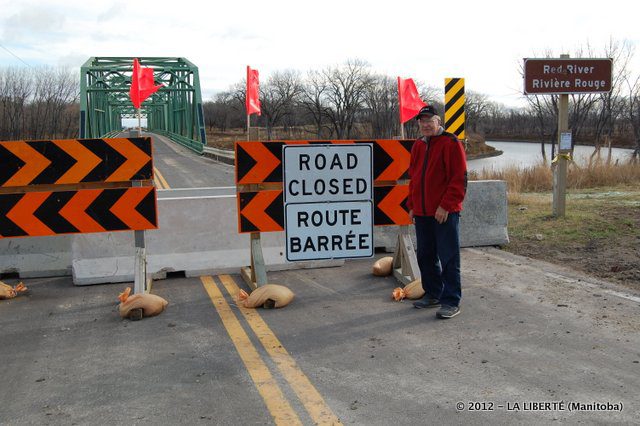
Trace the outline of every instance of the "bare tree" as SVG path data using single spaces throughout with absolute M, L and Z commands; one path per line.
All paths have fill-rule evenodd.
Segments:
M 239 103 L 231 91 L 218 92 L 212 101 L 205 102 L 203 106 L 206 126 L 207 125 L 211 131 L 215 127 L 224 132 L 230 127 L 233 121 L 243 123 L 242 117 L 239 113 L 237 105 L 233 105 Z
M 599 95 L 599 107 L 594 121 L 595 129 L 595 146 L 591 158 L 599 156 L 604 137 L 606 144 L 611 148 L 611 141 L 613 134 L 618 122 L 623 115 L 626 106 L 626 102 L 622 93 L 624 86 L 624 82 L 628 80 L 629 71 L 628 66 L 633 54 L 633 47 L 626 41 L 621 44 L 611 39 L 609 43 L 605 48 L 605 56 L 613 59 L 613 65 L 611 91 Z M 609 148 L 609 160 L 611 152 Z
M 307 118 L 310 118 L 315 128 L 315 134 L 318 139 L 322 139 L 323 135 L 323 130 L 327 127 L 324 125 L 327 114 L 326 113 L 327 107 L 325 94 L 327 90 L 327 82 L 323 74 L 317 71 L 309 71 L 306 80 L 303 84 L 303 88 L 300 99 L 299 104 L 304 111 Z
M 2 119 L 0 123 L 0 139 L 5 140 L 20 139 L 22 135 L 22 130 L 24 127 L 25 111 L 32 89 L 30 74 L 28 70 L 15 68 L 8 68 L 0 71 L 0 116 Z
M 343 65 L 325 69 L 322 73 L 326 80 L 327 86 L 326 90 L 327 116 L 336 133 L 337 139 L 351 139 L 357 115 L 361 112 L 364 102 L 366 90 L 371 83 L 371 76 L 366 62 L 357 59 L 348 61 Z
M 371 130 L 371 137 L 376 138 L 390 138 L 398 134 L 399 122 L 397 81 L 388 76 L 377 75 L 371 77 L 371 83 L 365 88 L 364 103 L 366 107 L 366 112 L 367 120 Z
M 76 137 L 78 133 L 77 125 L 79 92 L 79 82 L 75 74 L 66 69 L 57 69 L 42 67 L 34 70 L 23 68 L 0 69 L 0 139 L 39 139 Z
M 478 133 L 478 125 L 485 120 L 489 111 L 490 103 L 488 95 L 473 91 L 467 91 L 465 94 L 465 105 L 466 127 L 469 132 Z M 481 127 L 480 132 L 483 132 L 484 129 Z
M 274 126 L 282 123 L 285 119 L 293 114 L 293 108 L 303 91 L 303 86 L 298 73 L 294 71 L 289 70 L 281 72 L 277 72 L 270 76 L 266 83 L 260 87 L 262 118 L 266 124 L 268 140 L 271 140 Z
M 626 116 L 630 123 L 632 128 L 635 145 L 632 157 L 635 162 L 640 161 L 640 74 L 633 81 L 629 78 L 626 79 L 627 85 L 629 90 L 629 94 L 626 111 Z

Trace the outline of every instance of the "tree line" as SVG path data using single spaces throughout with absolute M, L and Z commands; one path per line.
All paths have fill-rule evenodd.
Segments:
M 374 73 L 367 62 L 356 59 L 341 64 L 303 73 L 291 70 L 276 71 L 262 81 L 260 87 L 261 115 L 252 117 L 252 124 L 265 130 L 267 139 L 273 139 L 275 129 L 279 130 L 279 137 L 287 132 L 298 137 L 325 139 L 391 138 L 399 136 L 397 81 L 395 77 Z M 70 138 L 78 136 L 79 94 L 79 77 L 67 69 L 39 68 L 0 68 L 0 140 Z M 610 57 L 614 61 L 611 93 L 571 95 L 569 102 L 569 123 L 574 142 L 592 144 L 598 147 L 610 144 L 635 148 L 635 157 L 640 159 L 640 72 L 629 67 L 635 46 L 627 42 L 610 41 L 603 51 L 597 53 L 587 45 L 573 53 L 571 57 Z M 485 94 L 466 89 L 466 126 L 468 138 L 540 141 L 544 157 L 544 144 L 557 140 L 557 95 L 526 95 L 526 107 L 514 108 L 493 101 Z M 222 132 L 246 127 L 245 100 L 246 83 L 242 79 L 204 104 L 205 122 L 209 129 Z M 443 88 L 428 87 L 416 80 L 422 99 L 443 111 Z M 406 124 L 406 137 L 417 137 L 417 124 L 412 120 Z M 556 53 L 548 51 L 534 57 L 559 57 Z
M 310 138 L 329 139 L 389 138 L 399 136 L 397 78 L 373 73 L 366 61 L 350 60 L 343 64 L 305 73 L 289 70 L 275 72 L 260 84 L 261 116 L 252 118 L 252 125 L 265 129 L 267 139 L 271 139 L 276 128 L 286 131 L 293 129 L 306 133 Z M 597 148 L 611 144 L 635 148 L 635 158 L 640 158 L 640 74 L 634 74 L 629 65 L 633 54 L 633 44 L 610 41 L 603 52 L 595 52 L 589 47 L 576 51 L 572 57 L 609 57 L 613 59 L 612 89 L 610 93 L 569 95 L 569 126 L 572 131 L 574 143 L 592 144 Z M 544 144 L 557 141 L 558 95 L 523 95 L 528 105 L 520 108 L 509 107 L 491 100 L 484 93 L 466 90 L 466 135 L 481 139 L 528 140 L 539 141 L 544 156 Z M 210 130 L 226 131 L 232 128 L 246 127 L 245 99 L 245 81 L 241 80 L 204 104 L 205 121 Z M 422 99 L 434 105 L 442 112 L 443 88 L 427 87 L 416 80 Z M 406 129 L 408 138 L 417 136 L 417 127 L 414 122 L 409 122 Z M 548 50 L 543 57 L 559 57 Z
M 7 140 L 67 138 L 73 138 L 78 136 L 79 110 L 79 81 L 77 73 L 73 73 L 65 69 L 56 69 L 47 67 L 37 68 L 0 68 L 0 140 Z

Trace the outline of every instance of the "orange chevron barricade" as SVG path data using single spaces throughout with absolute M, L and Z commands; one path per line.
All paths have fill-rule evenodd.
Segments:
M 0 238 L 55 235 L 61 234 L 153 229 L 157 228 L 156 192 L 149 182 L 153 177 L 152 150 L 151 137 L 136 138 L 82 139 L 22 141 L 0 141 Z M 141 184 L 132 189 L 132 180 Z
M 283 181 L 281 161 L 282 161 L 282 145 L 305 144 L 336 144 L 369 143 L 373 145 L 373 174 L 375 182 L 395 181 L 408 178 L 408 169 L 410 161 L 410 154 L 413 140 L 300 140 L 296 141 L 272 141 L 268 142 L 256 141 L 239 141 L 235 143 L 236 157 L 236 184 L 241 185 L 271 183 L 279 183 Z
M 152 142 L 150 137 L 138 138 L 71 139 L 64 140 L 0 141 L 0 238 L 32 237 L 53 235 L 133 230 L 135 235 L 134 293 L 146 291 L 148 281 L 146 273 L 146 253 L 143 230 L 158 228 L 156 192 L 152 184 L 153 175 Z
M 265 191 L 247 192 L 238 193 L 237 199 L 238 207 L 239 233 L 284 231 L 284 215 L 283 190 L 263 190 Z
M 390 186 L 380 186 L 374 187 L 374 225 L 378 226 L 399 225 L 409 225 L 412 223 L 409 217 L 409 213 L 406 204 L 409 192 L 409 185 L 392 185 Z
M 297 140 L 293 141 L 236 141 L 235 146 L 235 160 L 237 195 L 238 232 L 251 234 L 251 267 L 241 268 L 241 274 L 247 283 L 254 288 L 259 285 L 256 270 L 266 278 L 259 233 L 285 231 L 283 186 L 283 146 L 288 145 L 315 144 L 350 144 L 367 143 L 373 146 L 374 214 L 374 226 L 392 225 L 399 226 L 398 243 L 394 257 L 394 270 L 402 270 L 401 276 L 393 272 L 399 280 L 406 284 L 414 279 L 417 269 L 415 255 L 410 252 L 411 241 L 408 232 L 408 225 L 411 223 L 406 205 L 408 194 L 407 180 L 412 148 L 414 140 Z
M 152 150 L 151 138 L 141 138 L 81 139 L 25 141 L 0 141 L 0 187 L 16 187 L 36 185 L 53 185 L 98 182 L 121 182 L 135 180 L 148 180 L 153 178 Z
M 155 187 L 133 187 L 135 188 L 89 189 L 70 191 L 29 192 L 17 194 L 0 194 L 0 238 L 46 236 L 63 234 L 154 229 L 158 228 Z
M 282 190 L 264 190 L 258 191 L 239 192 L 237 198 L 239 217 L 238 229 L 240 233 L 271 232 L 284 231 L 284 207 Z M 408 185 L 374 186 L 374 225 L 378 226 L 401 225 L 407 225 L 411 223 L 406 206 L 406 202 L 408 195 Z

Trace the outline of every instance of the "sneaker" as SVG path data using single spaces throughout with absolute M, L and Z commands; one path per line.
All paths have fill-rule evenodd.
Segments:
M 418 309 L 429 308 L 440 307 L 441 305 L 438 299 L 432 299 L 428 297 L 423 297 L 422 299 L 413 303 L 413 306 Z
M 452 318 L 460 313 L 460 308 L 455 306 L 442 305 L 441 307 L 436 313 L 437 318 L 443 319 L 447 319 Z

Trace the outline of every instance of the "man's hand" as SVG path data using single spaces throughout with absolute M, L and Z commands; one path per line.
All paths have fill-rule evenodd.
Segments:
M 448 212 L 440 206 L 439 205 L 435 213 L 435 217 L 436 221 L 440 224 L 442 224 L 446 222 L 448 217 Z
M 414 216 L 413 209 L 410 209 L 409 212 L 409 217 L 411 222 L 414 222 Z

